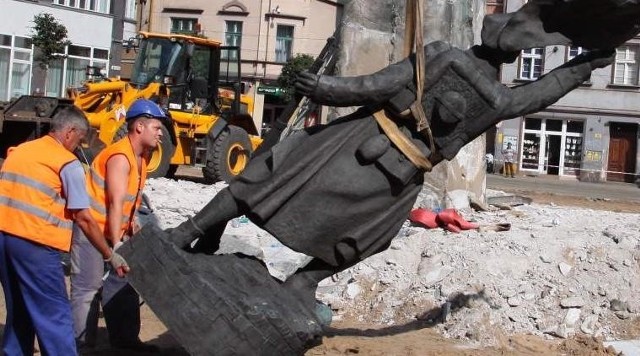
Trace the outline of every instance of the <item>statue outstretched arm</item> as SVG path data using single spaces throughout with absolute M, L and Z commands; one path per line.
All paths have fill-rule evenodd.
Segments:
M 609 50 L 603 51 L 599 50 L 595 50 L 590 52 L 576 57 L 570 61 L 541 77 L 536 81 L 512 88 L 512 96 L 510 104 L 501 110 L 498 120 L 504 120 L 520 116 L 539 111 L 554 103 L 585 81 L 589 79 L 592 71 L 598 68 L 602 68 L 611 64 L 615 58 L 615 50 Z
M 307 96 L 316 104 L 335 106 L 350 106 L 373 105 L 386 101 L 413 79 L 413 70 L 411 61 L 407 58 L 400 62 L 389 66 L 375 73 L 368 75 L 349 77 L 319 76 L 305 71 L 299 75 L 295 85 L 297 93 Z
M 356 106 L 381 104 L 387 101 L 409 84 L 414 81 L 414 72 L 415 54 L 397 63 L 388 66 L 375 73 L 367 75 L 348 77 L 319 76 L 306 72 L 300 73 L 295 83 L 296 93 L 309 97 L 316 104 L 335 106 Z M 439 53 L 451 47 L 446 43 L 438 41 L 426 45 L 424 49 L 427 61 Z

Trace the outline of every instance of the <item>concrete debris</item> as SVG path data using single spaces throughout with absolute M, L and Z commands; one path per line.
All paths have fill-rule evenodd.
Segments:
M 564 308 L 580 308 L 584 306 L 586 304 L 582 297 L 569 297 L 564 299 L 563 298 L 560 302 L 560 306 Z
M 510 207 L 514 210 L 474 211 L 470 209 L 459 211 L 465 219 L 482 224 L 511 223 L 511 230 L 502 232 L 468 230 L 457 234 L 450 234 L 440 229 L 428 230 L 405 224 L 389 249 L 321 282 L 316 298 L 331 306 L 335 320 L 351 320 L 380 325 L 398 325 L 418 320 L 432 320 L 435 329 L 447 337 L 463 339 L 483 345 L 497 345 L 503 332 L 548 335 L 563 338 L 580 333 L 611 340 L 620 338 L 613 323 L 640 317 L 640 303 L 633 298 L 640 287 L 640 271 L 637 267 L 640 260 L 640 214 L 623 213 L 526 203 Z M 185 181 L 161 179 L 150 179 L 145 191 L 154 205 L 154 214 L 162 228 L 173 227 L 198 211 L 225 185 L 221 183 L 209 186 Z M 239 221 L 238 227 L 228 226 L 221 247 L 245 250 L 256 256 L 262 255 L 272 275 L 282 280 L 310 261 L 308 257 L 290 250 L 250 222 Z M 429 191 L 420 194 L 416 207 L 442 208 Z M 501 192 L 488 191 L 487 197 L 505 195 Z

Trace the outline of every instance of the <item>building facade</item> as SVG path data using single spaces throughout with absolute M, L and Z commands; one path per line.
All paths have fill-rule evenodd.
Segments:
M 136 0 L 113 1 L 107 0 L 0 0 L 0 5 L 6 15 L 0 23 L 0 101 L 8 101 L 21 95 L 38 94 L 53 96 L 64 96 L 66 88 L 81 85 L 86 78 L 86 66 L 94 66 L 103 68 L 107 75 L 115 76 L 119 75 L 121 67 L 119 62 L 123 38 L 128 38 L 135 35 Z M 31 39 L 34 16 L 42 13 L 48 13 L 67 28 L 70 43 L 46 72 L 39 67 Z
M 207 0 L 181 1 L 177 0 L 157 0 L 145 2 L 141 5 L 138 29 L 144 31 L 168 33 L 184 33 L 203 36 L 219 41 L 224 45 L 241 47 L 241 75 L 247 89 L 247 94 L 252 95 L 255 103 L 253 117 L 257 127 L 267 127 L 279 114 L 285 105 L 281 98 L 281 90 L 275 82 L 282 70 L 283 65 L 291 58 L 298 54 L 306 54 L 316 57 L 324 46 L 328 37 L 333 34 L 341 18 L 341 6 L 338 1 L 326 0 L 262 0 L 258 1 L 238 0 L 213 1 Z
M 616 57 L 613 65 L 594 71 L 590 79 L 545 110 L 531 115 L 503 122 L 496 129 L 494 142 L 494 155 L 500 163 L 503 150 L 510 141 L 518 151 L 518 168 L 521 174 L 542 175 L 556 175 L 562 178 L 575 179 L 586 181 L 610 181 L 633 182 L 638 174 L 640 167 L 638 149 L 640 140 L 638 127 L 640 122 L 640 82 L 639 76 L 640 54 L 640 37 L 636 37 L 616 49 Z M 501 73 L 501 82 L 508 86 L 515 86 L 534 80 L 583 52 L 584 48 L 569 46 L 549 46 L 523 51 L 515 63 L 503 65 Z M 505 3 L 505 11 L 510 12 L 516 10 L 526 2 L 522 0 L 512 0 Z

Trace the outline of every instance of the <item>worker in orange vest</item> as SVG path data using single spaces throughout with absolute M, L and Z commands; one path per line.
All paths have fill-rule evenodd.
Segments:
M 130 107 L 126 114 L 127 136 L 104 149 L 93 160 L 87 178 L 87 188 L 92 202 L 90 211 L 115 249 L 136 232 L 134 214 L 141 204 L 143 188 L 146 180 L 147 159 L 162 139 L 162 120 L 168 119 L 165 113 L 155 102 L 144 99 L 138 99 Z M 74 318 L 75 336 L 79 345 L 86 349 L 95 346 L 98 317 L 98 300 L 101 296 L 102 306 L 111 345 L 116 348 L 147 352 L 157 352 L 156 346 L 143 343 L 139 338 L 140 324 L 139 296 L 126 280 L 108 272 L 104 279 L 104 267 L 98 253 L 88 241 L 81 230 L 74 229 L 71 253 L 71 299 Z
M 82 231 L 97 251 L 100 259 L 110 263 L 120 276 L 128 272 L 128 266 L 122 257 L 110 249 L 101 230 L 89 211 L 90 201 L 86 191 L 84 170 L 73 152 L 89 130 L 89 123 L 83 113 L 77 108 L 71 106 L 61 110 L 52 118 L 49 134 L 11 149 L 0 171 L 0 278 L 4 291 L 7 313 L 2 342 L 2 349 L 5 355 L 33 355 L 36 334 L 41 353 L 45 355 L 78 355 L 74 338 L 70 305 L 67 296 L 60 251 L 69 252 L 74 222 Z

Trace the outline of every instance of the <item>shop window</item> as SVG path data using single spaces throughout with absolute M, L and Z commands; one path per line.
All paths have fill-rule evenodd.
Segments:
M 578 120 L 538 119 L 526 118 L 524 122 L 524 131 L 521 158 L 521 169 L 537 171 L 544 174 L 561 175 L 572 175 L 579 176 L 582 162 L 584 121 Z
M 616 55 L 614 67 L 613 84 L 622 85 L 638 85 L 638 46 L 630 45 L 622 46 L 616 49 Z
M 583 121 L 569 120 L 567 122 L 567 132 L 574 133 L 578 133 L 582 134 L 584 131 L 584 123 Z
M 292 47 L 294 30 L 294 26 L 277 25 L 276 46 L 275 47 L 276 62 L 283 63 L 288 61 L 292 56 Z
M 525 129 L 528 130 L 540 130 L 542 125 L 542 119 L 528 118 L 525 121 Z
M 561 120 L 555 120 L 547 119 L 546 122 L 546 130 L 548 131 L 552 131 L 561 132 L 562 130 L 562 125 L 563 121 Z
M 522 169 L 538 170 L 539 166 L 540 142 L 541 138 L 540 134 L 536 133 L 525 133 L 524 135 L 522 155 Z
M 582 137 L 570 136 L 565 137 L 564 164 L 564 174 L 570 175 L 574 175 L 578 176 L 581 164 L 582 156 Z
M 536 80 L 541 76 L 543 64 L 543 58 L 544 48 L 532 48 L 530 49 L 522 50 L 521 53 L 519 63 L 519 79 L 524 80 Z

